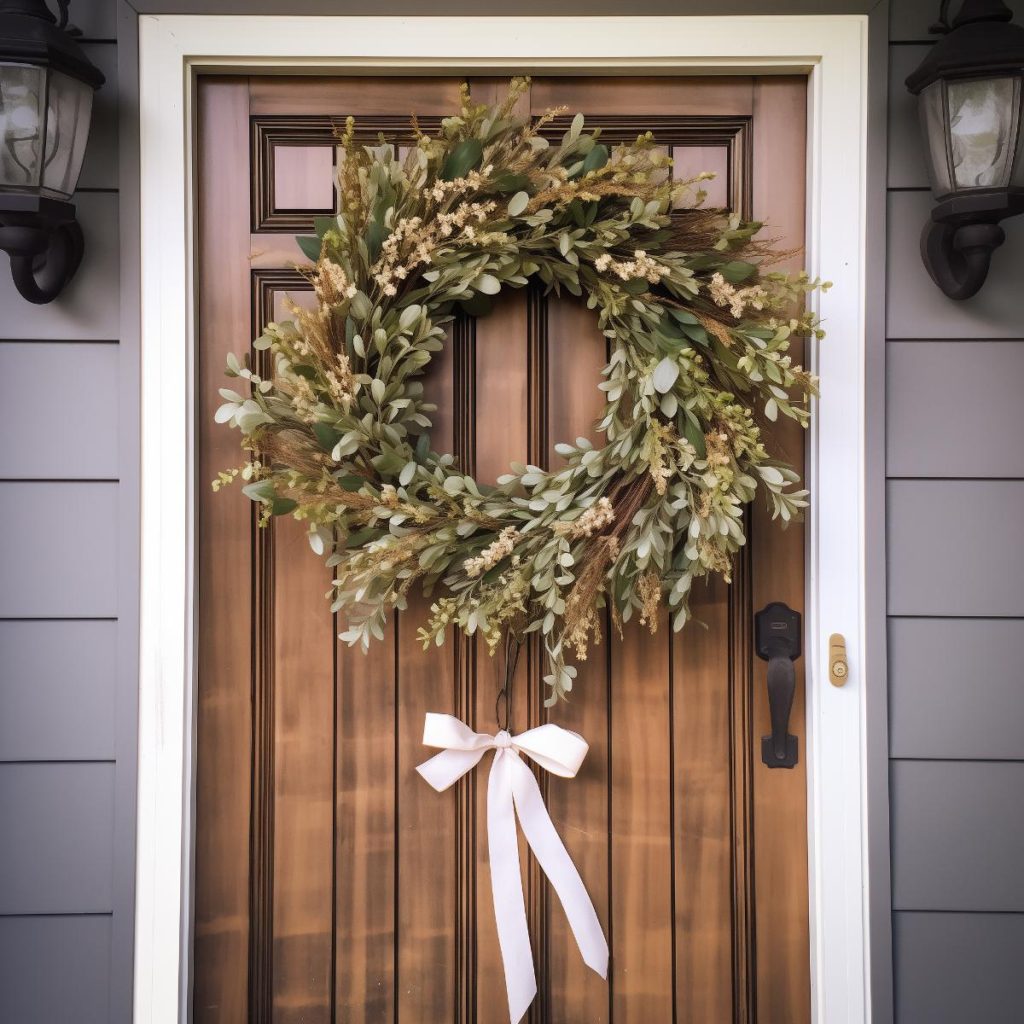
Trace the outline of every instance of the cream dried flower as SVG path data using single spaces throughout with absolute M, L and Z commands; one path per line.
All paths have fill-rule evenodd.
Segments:
M 501 560 L 512 554 L 516 542 L 520 536 L 519 531 L 514 527 L 509 526 L 504 528 L 496 539 L 481 552 L 479 556 L 465 560 L 463 566 L 468 576 L 475 578 L 497 565 Z

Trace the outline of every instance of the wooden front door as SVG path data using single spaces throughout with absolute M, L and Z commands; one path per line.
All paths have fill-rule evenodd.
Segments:
M 208 481 L 238 461 L 238 434 L 213 424 L 226 352 L 243 352 L 269 319 L 286 318 L 284 299 L 304 300 L 295 233 L 309 233 L 314 215 L 334 212 L 335 129 L 350 113 L 369 142 L 380 132 L 402 145 L 412 111 L 425 129 L 458 107 L 458 78 L 215 78 L 200 81 L 198 108 L 198 727 L 193 1009 L 196 1022 L 469 1024 L 508 1020 L 487 868 L 483 770 L 438 796 L 413 770 L 430 753 L 420 745 L 425 711 L 450 712 L 491 732 L 501 663 L 461 637 L 424 653 L 414 637 L 426 605 L 414 600 L 367 657 L 342 645 L 326 600 L 329 572 L 309 550 L 302 526 L 284 518 L 257 530 L 252 505 L 236 491 L 212 494 Z M 803 535 L 799 526 L 782 532 L 757 505 L 734 583 L 695 586 L 694 622 L 675 635 L 664 621 L 654 638 L 634 626 L 607 639 L 581 667 L 572 700 L 545 712 L 540 661 L 528 650 L 515 683 L 514 730 L 549 719 L 584 734 L 592 749 L 576 780 L 543 779 L 551 814 L 594 900 L 612 949 L 610 980 L 606 983 L 582 965 L 560 909 L 528 860 L 526 890 L 540 992 L 528 1020 L 562 1023 L 804 1024 L 810 1018 L 803 689 L 800 679 L 790 727 L 800 738 L 801 763 L 794 770 L 770 770 L 760 763 L 760 737 L 769 731 L 764 664 L 752 656 L 752 612 L 773 600 L 803 609 Z M 555 442 L 594 432 L 605 347 L 592 315 L 575 302 L 529 290 L 506 297 L 488 318 L 460 321 L 427 378 L 438 406 L 432 447 L 454 452 L 479 478 L 494 480 L 512 460 L 549 463 Z M 550 78 L 536 79 L 523 101 L 534 114 L 556 105 L 582 111 L 614 141 L 648 130 L 674 152 L 677 176 L 715 170 L 709 201 L 765 220 L 782 247 L 798 248 L 804 239 L 805 81 L 799 78 Z M 777 438 L 793 464 L 803 463 L 802 431 L 786 423 Z M 472 78 L 473 96 L 495 99 L 505 82 Z

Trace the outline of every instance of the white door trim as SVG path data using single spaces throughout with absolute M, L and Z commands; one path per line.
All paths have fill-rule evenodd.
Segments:
M 193 684 L 194 488 L 193 440 L 194 258 L 192 227 L 193 167 L 193 92 L 196 71 L 281 68 L 403 74 L 434 68 L 499 72 L 581 70 L 607 74 L 680 73 L 805 73 L 809 75 L 807 268 L 835 281 L 833 289 L 815 300 L 830 334 L 812 358 L 823 392 L 809 439 L 809 479 L 814 501 L 809 514 L 806 630 L 808 784 L 812 1011 L 816 1024 L 861 1024 L 870 1020 L 865 695 L 865 338 L 867 17 L 862 16 L 442 18 L 295 17 L 143 15 L 139 24 L 141 203 L 142 498 L 137 866 L 134 1011 L 136 1022 L 178 1024 L 189 1017 L 194 728 Z M 828 685 L 827 635 L 844 633 L 851 675 L 842 690 Z

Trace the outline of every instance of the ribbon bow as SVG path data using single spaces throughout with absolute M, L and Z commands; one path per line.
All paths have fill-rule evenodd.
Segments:
M 425 722 L 423 744 L 444 749 L 416 769 L 435 790 L 442 792 L 477 765 L 487 749 L 496 750 L 488 780 L 487 807 L 488 847 L 493 901 L 507 989 L 511 1023 L 518 1024 L 536 995 L 537 989 L 523 893 L 516 826 L 516 813 L 526 840 L 560 900 L 585 964 L 606 979 L 610 952 L 598 918 L 583 883 L 548 814 L 536 778 L 519 756 L 524 753 L 547 771 L 565 778 L 574 778 L 588 751 L 588 744 L 580 735 L 550 723 L 513 736 L 503 729 L 493 736 L 475 732 L 460 720 L 447 714 L 427 713 Z

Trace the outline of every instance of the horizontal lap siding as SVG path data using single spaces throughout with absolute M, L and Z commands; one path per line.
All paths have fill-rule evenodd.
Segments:
M 893 758 L 987 758 L 1024 759 L 1024 619 L 928 618 L 891 618 L 889 632 L 890 745 Z
M 112 909 L 114 799 L 114 766 L 110 763 L 10 763 L 0 765 L 0 820 L 4 821 L 0 842 L 0 914 L 109 913 Z
M 891 776 L 893 908 L 898 909 L 948 911 L 1024 911 L 1024 873 L 1019 869 L 1024 860 L 1024 761 L 920 761 L 898 760 L 893 763 Z
M 1024 948 L 1024 914 L 940 913 L 895 912 L 893 932 L 896 1018 L 897 1024 L 1020 1024 L 1024 995 L 1024 972 L 1021 968 L 1021 952 Z
M 133 405 L 136 388 L 118 341 L 120 335 L 117 54 L 115 0 L 73 3 L 70 20 L 83 30 L 84 49 L 108 80 L 96 97 L 91 134 L 75 203 L 85 239 L 85 256 L 76 277 L 57 301 L 38 307 L 19 298 L 3 261 L 0 277 L 0 694 L 0 1021 L 93 1024 L 130 1021 L 134 856 L 133 799 L 135 766 L 135 527 L 129 520 L 138 475 L 124 431 L 139 431 Z
M 887 302 L 887 467 L 890 757 L 894 986 L 896 1024 L 1008 1024 L 1019 1020 L 1024 999 L 1020 957 L 1024 944 L 1024 889 L 1019 868 L 1024 852 L 1024 412 L 1024 309 L 1020 295 L 1024 224 L 1007 222 L 1007 243 L 994 254 L 988 281 L 976 299 L 953 303 L 932 284 L 919 257 L 919 237 L 933 207 L 914 101 L 902 83 L 928 51 L 938 4 L 922 0 L 893 0 L 891 18 Z
M 9 443 L 0 447 L 0 480 L 29 480 L 118 479 L 118 345 L 101 343 L 0 342 L 0 437 L 30 439 L 31 443 Z M 43 385 L 46 389 L 44 401 L 39 391 Z
M 41 621 L 0 621 L 0 762 L 20 761 L 115 760 L 116 666 L 119 623 L 111 620 L 45 620 Z
M 20 916 L 0 917 L 0 1020 L 14 1024 L 104 1024 L 114 1020 L 128 1020 L 126 1015 L 112 1017 L 109 983 L 111 973 L 112 919 L 110 915 L 48 916 Z

